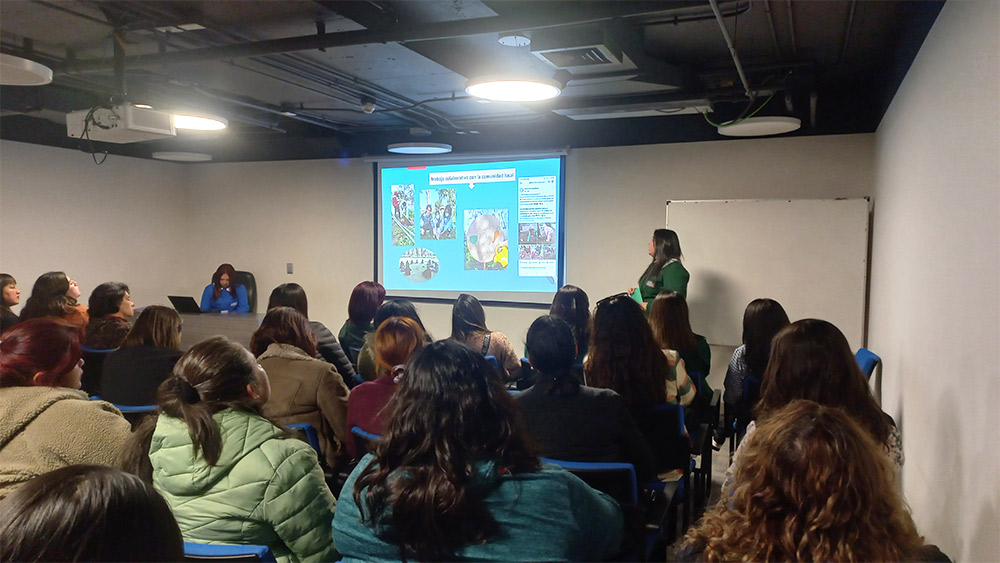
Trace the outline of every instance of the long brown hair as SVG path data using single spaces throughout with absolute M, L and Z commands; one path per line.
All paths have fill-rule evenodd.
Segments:
M 679 260 L 682 256 L 681 248 L 679 243 L 679 239 L 675 231 L 663 228 L 654 230 L 652 238 L 654 245 L 654 254 L 650 263 L 640 280 L 641 284 L 656 278 L 659 274 L 662 268 L 669 262 L 673 260 Z
M 32 288 L 31 294 L 24 306 L 20 315 L 22 320 L 49 316 L 58 317 L 63 317 L 72 312 L 78 303 L 76 299 L 67 296 L 70 286 L 70 280 L 64 272 L 48 272 L 38 277 Z
M 667 290 L 659 293 L 653 301 L 649 314 L 649 322 L 655 338 L 662 348 L 681 351 L 694 350 L 697 346 L 697 339 L 690 325 L 688 306 L 684 297 L 675 291 Z
M 180 334 L 179 330 L 181 323 L 180 316 L 174 309 L 162 306 L 153 305 L 147 307 L 140 313 L 133 326 L 121 344 L 122 348 L 133 346 L 142 345 L 176 350 L 180 350 Z
M 486 491 L 474 489 L 477 461 L 493 460 L 502 468 L 514 473 L 535 471 L 540 468 L 540 461 L 528 448 L 522 423 L 516 406 L 495 371 L 481 355 L 455 340 L 442 340 L 429 345 L 412 358 L 388 408 L 393 414 L 383 438 L 375 445 L 374 459 L 363 471 L 354 488 L 353 501 L 359 506 L 363 521 L 400 547 L 401 556 L 413 556 L 420 560 L 440 560 L 454 558 L 454 552 L 463 546 L 487 541 L 499 531 L 499 525 L 482 500 Z
M 222 438 L 218 425 L 212 417 L 215 413 L 229 408 L 261 414 L 262 401 L 248 394 L 248 386 L 259 390 L 263 384 L 262 377 L 266 378 L 253 356 L 239 344 L 220 335 L 203 341 L 190 348 L 175 364 L 171 376 L 160 385 L 157 395 L 158 412 L 183 420 L 187 426 L 192 440 L 195 457 L 200 452 L 207 465 L 217 464 L 222 448 Z M 123 469 L 139 476 L 152 483 L 152 469 L 148 454 L 152 436 L 158 416 L 146 418 L 130 439 L 123 461 Z
M 237 294 L 236 272 L 232 264 L 225 263 L 220 265 L 212 276 L 213 290 L 213 299 L 219 299 L 223 290 L 228 291 L 232 297 L 236 298 Z M 221 285 L 221 278 L 224 274 L 229 276 L 229 287 L 224 289 Z
M 793 323 L 780 331 L 774 338 L 768 363 L 761 385 L 761 396 L 754 412 L 760 420 L 796 399 L 808 399 L 826 406 L 838 407 L 854 417 L 880 443 L 885 443 L 891 431 L 891 424 L 876 402 L 843 334 L 831 322 L 815 319 L 805 319 Z
M 746 445 L 732 482 L 723 492 L 723 498 L 684 539 L 684 545 L 707 561 L 911 561 L 924 544 L 895 486 L 894 469 L 884 451 L 852 417 L 840 410 L 802 399 L 789 404 L 762 422 Z
M 317 346 L 315 337 L 307 318 L 291 307 L 276 307 L 268 310 L 258 329 L 251 335 L 250 350 L 257 357 L 264 353 L 270 344 L 275 343 L 287 344 L 297 347 L 311 357 L 317 356 Z
M 591 330 L 591 315 L 588 295 L 579 287 L 567 284 L 562 287 L 556 292 L 549 310 L 549 315 L 561 318 L 570 325 L 575 340 L 578 353 L 581 353 L 587 349 Z
M 666 385 L 669 369 L 668 364 L 639 305 L 624 293 L 598 301 L 593 318 L 593 327 L 585 369 L 588 386 L 612 389 L 620 395 L 627 406 L 634 411 L 666 402 Z
M 776 300 L 761 298 L 750 302 L 744 311 L 742 341 L 745 347 L 745 354 L 746 362 L 751 374 L 758 378 L 762 378 L 767 365 L 771 347 L 774 337 L 778 332 L 789 324 L 788 316 L 780 304 Z
M 479 332 L 490 332 L 486 325 L 485 312 L 479 300 L 470 294 L 461 294 L 454 303 L 452 313 L 452 329 L 451 338 L 464 342 L 469 335 Z

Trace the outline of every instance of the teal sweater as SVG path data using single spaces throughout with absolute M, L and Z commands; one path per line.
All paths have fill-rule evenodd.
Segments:
M 330 524 L 337 503 L 326 484 L 315 451 L 305 442 L 292 438 L 284 438 L 281 430 L 262 417 L 249 412 L 227 409 L 213 415 L 222 436 L 222 452 L 216 465 L 208 465 L 200 453 L 195 457 L 188 428 L 182 420 L 161 414 L 158 418 L 149 453 L 153 469 L 153 485 L 169 504 L 185 540 L 203 543 L 252 544 L 269 545 L 278 562 L 314 561 L 335 561 L 339 558 L 330 534 Z
M 604 559 L 618 551 L 622 538 L 623 521 L 620 508 L 610 496 L 591 488 L 575 476 L 556 466 L 545 464 L 539 471 L 515 474 L 500 471 L 495 461 L 477 463 L 476 489 L 484 491 L 486 507 L 499 524 L 499 533 L 486 543 L 466 546 L 456 554 L 457 559 L 469 561 L 576 561 Z M 345 561 L 399 561 L 398 546 L 380 539 L 368 523 L 361 523 L 358 507 L 352 498 L 356 480 L 374 458 L 369 454 L 363 458 L 345 483 L 333 524 L 335 541 Z

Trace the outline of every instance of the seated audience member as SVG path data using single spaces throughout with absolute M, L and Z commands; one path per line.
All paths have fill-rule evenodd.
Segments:
M 268 310 L 259 328 L 251 337 L 250 349 L 267 375 L 271 385 L 270 399 L 263 405 L 263 415 L 279 424 L 309 423 L 317 430 L 321 449 L 328 467 L 335 468 L 343 456 L 343 444 L 346 438 L 346 419 L 349 390 L 334 366 L 316 358 L 316 343 L 306 317 L 290 307 L 277 307 Z
M 350 360 L 331 331 L 321 322 L 310 320 L 309 324 L 317 343 L 317 357 L 335 366 L 338 372 L 349 386 L 353 385 L 355 371 Z M 304 290 L 298 283 L 286 283 L 280 285 L 273 290 L 269 298 L 267 309 L 271 309 L 280 306 L 291 307 L 308 319 L 308 301 Z
M 16 324 L 20 321 L 18 315 L 13 312 L 11 307 L 19 304 L 20 300 L 20 291 L 17 287 L 17 282 L 11 275 L 4 273 L 0 273 L 0 334 Z
M 589 344 L 591 316 L 588 296 L 582 289 L 576 286 L 567 284 L 560 288 L 554 296 L 550 309 L 549 314 L 562 319 L 569 324 L 572 330 L 577 349 L 576 362 L 582 362 L 587 354 Z
M 108 355 L 104 362 L 101 378 L 101 398 L 116 404 L 134 406 L 155 404 L 157 390 L 160 384 L 168 378 L 180 356 L 181 318 L 173 308 L 154 305 L 145 308 L 138 317 L 134 325 L 121 344 L 120 348 Z
M 349 316 L 340 330 L 338 336 L 342 346 L 348 349 L 360 349 L 363 344 L 364 336 L 369 333 L 374 332 L 375 328 L 372 324 L 372 320 L 378 308 L 382 303 L 385 297 L 385 289 L 381 284 L 371 281 L 366 281 L 358 284 L 352 292 L 348 307 Z
M 387 319 L 395 316 L 408 318 L 416 322 L 423 333 L 425 344 L 432 342 L 432 338 L 424 326 L 412 302 L 406 300 L 398 299 L 384 302 L 378 309 L 373 320 L 373 326 L 377 328 Z M 373 333 L 365 334 L 364 343 L 358 355 L 358 370 L 364 380 L 373 381 L 380 375 L 377 370 L 373 341 Z
M 721 446 L 732 427 L 732 423 L 736 417 L 748 419 L 752 408 L 756 403 L 760 388 L 754 388 L 753 397 L 746 397 L 745 404 L 743 394 L 744 380 L 749 376 L 760 382 L 766 369 L 773 338 L 782 329 L 790 323 L 786 313 L 779 303 L 771 299 L 755 299 L 746 307 L 743 319 L 742 345 L 736 348 L 729 364 L 724 382 L 724 401 L 727 422 L 722 432 L 717 435 L 716 445 Z
M 131 426 L 112 405 L 103 401 L 93 401 L 81 390 L 82 364 L 78 327 L 58 319 L 40 318 L 23 321 L 5 333 L 0 341 L 0 499 L 37 475 L 71 464 L 95 464 L 113 466 L 117 464 L 120 450 L 131 433 Z
M 303 441 L 294 438 L 259 413 L 271 394 L 267 375 L 244 347 L 223 337 L 214 337 L 194 345 L 179 360 L 170 379 L 162 384 L 158 396 L 160 415 L 144 420 L 126 451 L 125 469 L 152 483 L 171 509 L 186 542 L 268 545 L 279 562 L 308 561 L 335 561 L 339 559 L 329 530 L 336 502 L 327 485 L 315 451 Z
M 63 272 L 49 272 L 36 279 L 31 294 L 21 312 L 21 320 L 25 320 L 48 316 L 61 318 L 81 328 L 85 327 L 89 321 L 87 307 L 79 304 L 77 300 L 81 293 L 76 281 L 72 280 Z
M 425 333 L 421 325 L 410 317 L 394 316 L 381 322 L 372 339 L 372 346 L 376 360 L 378 377 L 373 381 L 364 383 L 355 388 L 348 399 L 347 424 L 348 433 L 346 443 L 348 452 L 353 460 L 358 457 L 356 445 L 350 430 L 355 425 L 366 431 L 379 435 L 383 434 L 390 414 L 386 407 L 396 388 L 398 380 L 403 377 L 403 369 L 410 356 L 426 344 Z M 386 308 L 387 302 L 380 310 Z
M 688 561 L 949 561 L 936 547 L 924 544 L 902 499 L 894 485 L 893 466 L 871 434 L 858 420 L 840 409 L 798 399 L 771 413 L 757 428 L 755 438 L 743 451 L 742 461 L 723 492 L 722 499 L 685 537 L 677 559 Z
M 231 264 L 225 263 L 219 266 L 212 277 L 212 283 L 206 286 L 203 292 L 200 307 L 202 311 L 217 311 L 245 313 L 249 311 L 249 302 L 246 288 L 241 284 L 236 284 L 236 274 L 235 269 Z
M 700 374 L 697 391 L 704 399 L 706 403 L 712 398 L 713 390 L 707 383 L 711 362 L 711 349 L 705 337 L 694 333 L 690 325 L 688 304 L 682 295 L 673 291 L 664 291 L 657 295 L 652 305 L 660 301 L 658 319 L 649 319 L 655 336 L 662 348 L 677 351 L 685 366 L 687 372 Z
M 624 462 L 633 464 L 640 479 L 650 477 L 655 469 L 653 455 L 620 397 L 614 391 L 582 386 L 573 371 L 576 347 L 570 326 L 561 319 L 547 315 L 534 320 L 528 331 L 526 342 L 528 358 L 537 375 L 535 384 L 530 388 L 513 396 L 524 417 L 527 432 L 537 446 L 542 456 L 561 460 L 594 462 Z
M 479 353 L 450 339 L 430 344 L 411 359 L 390 405 L 393 415 L 375 452 L 364 457 L 346 482 L 334 522 L 334 537 L 345 561 L 414 559 L 424 561 L 447 560 L 500 560 L 523 561 L 596 560 L 616 552 L 622 539 L 622 516 L 616 501 L 558 467 L 545 465 L 528 449 L 516 406 L 493 369 Z
M 7 561 L 141 562 L 180 561 L 184 558 L 181 534 L 168 506 L 155 490 L 137 477 L 114 468 L 91 465 L 72 465 L 46 473 L 29 481 L 0 503 L 0 560 Z
M 691 380 L 686 369 L 686 364 L 676 349 L 670 348 L 665 336 L 668 332 L 668 325 L 675 324 L 679 321 L 679 317 L 676 313 L 676 309 L 670 304 L 674 302 L 668 295 L 680 297 L 674 292 L 661 292 L 653 301 L 648 310 L 650 325 L 654 336 L 673 372 L 673 377 L 668 383 L 668 402 L 678 402 L 683 405 L 689 405 L 700 392 Z
M 519 379 L 521 370 L 520 359 L 507 337 L 502 332 L 489 330 L 486 325 L 485 313 L 482 306 L 477 298 L 468 294 L 461 294 L 454 303 L 452 314 L 452 331 L 451 338 L 460 342 L 479 352 L 482 356 L 493 355 L 497 360 L 501 373 L 507 382 Z
M 87 348 L 105 350 L 118 348 L 131 328 L 130 320 L 134 314 L 134 304 L 131 300 L 128 285 L 118 282 L 107 282 L 99 285 L 92 292 L 89 299 L 89 319 L 83 344 Z
M 775 412 L 796 399 L 807 399 L 823 405 L 842 409 L 859 423 L 885 451 L 897 470 L 901 469 L 904 459 L 900 434 L 892 418 L 881 410 L 870 391 L 867 380 L 860 370 L 846 339 L 839 329 L 829 322 L 815 319 L 804 319 L 793 323 L 783 329 L 775 336 L 761 386 L 761 395 L 754 412 L 758 421 L 764 421 Z M 751 422 L 730 466 L 731 471 L 740 463 L 744 445 L 753 440 L 756 422 Z
M 666 403 L 671 394 L 676 397 L 676 381 L 670 381 L 675 375 L 655 339 L 641 307 L 626 294 L 619 294 L 599 301 L 595 310 L 588 356 L 584 366 L 587 385 L 612 390 L 619 394 L 633 416 L 656 405 Z

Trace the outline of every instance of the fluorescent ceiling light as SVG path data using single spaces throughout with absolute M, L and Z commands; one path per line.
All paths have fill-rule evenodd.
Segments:
M 155 159 L 179 162 L 200 162 L 211 161 L 213 157 L 209 154 L 188 152 L 153 152 L 151 156 Z
M 436 154 L 443 154 L 452 152 L 452 148 L 451 144 L 426 142 L 407 142 L 403 143 L 388 144 L 387 151 L 398 154 L 415 154 L 419 155 Z
M 223 118 L 211 116 L 200 115 L 182 114 L 179 113 L 174 115 L 175 129 L 200 130 L 205 131 L 225 129 L 228 125 L 228 121 Z
M 37 86 L 51 83 L 53 74 L 52 70 L 48 67 L 39 63 L 17 56 L 6 54 L 0 54 L 0 84 L 18 86 Z
M 761 117 L 750 117 L 731 125 L 723 124 L 717 128 L 720 135 L 739 137 L 766 136 L 782 134 L 798 130 L 801 126 L 801 120 L 793 117 L 773 116 L 765 116 Z
M 142 109 L 153 109 L 153 106 L 148 104 L 136 103 L 137 104 L 133 104 L 134 107 Z
M 541 78 L 511 77 L 473 79 L 467 83 L 466 92 L 470 95 L 494 101 L 511 102 L 529 102 L 546 100 L 558 96 L 561 92 L 561 85 L 554 80 Z

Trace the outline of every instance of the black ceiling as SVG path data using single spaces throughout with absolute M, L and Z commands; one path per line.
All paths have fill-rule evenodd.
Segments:
M 764 106 L 757 115 L 786 115 L 801 118 L 802 128 L 788 136 L 873 132 L 941 8 L 941 1 L 729 0 L 717 4 L 753 95 L 749 98 L 711 5 L 706 1 L 485 1 L 481 0 L 371 1 L 127 1 L 1 0 L 0 9 L 1 51 L 43 62 L 56 72 L 52 84 L 39 87 L 0 86 L 0 138 L 77 149 L 81 141 L 67 137 L 65 113 L 108 103 L 124 88 L 129 101 L 161 108 L 191 108 L 227 117 L 231 126 L 223 133 L 178 134 L 175 138 L 127 144 L 93 143 L 96 150 L 148 158 L 154 150 L 210 153 L 216 162 L 381 155 L 392 142 L 425 141 L 452 143 L 456 152 L 497 152 L 726 139 L 710 124 L 737 118 Z M 553 77 L 566 84 L 561 97 L 532 104 L 482 103 L 464 93 L 466 81 L 478 76 L 515 71 Z M 563 49 L 601 43 L 614 55 L 608 63 L 559 69 L 530 52 L 547 47 Z M 642 110 L 647 116 L 576 120 L 566 114 Z M 531 38 L 531 47 L 504 47 L 497 41 L 501 32 L 522 32 Z M 374 114 L 361 111 L 362 97 L 375 100 Z M 204 28 L 186 31 L 170 27 L 190 24 Z

